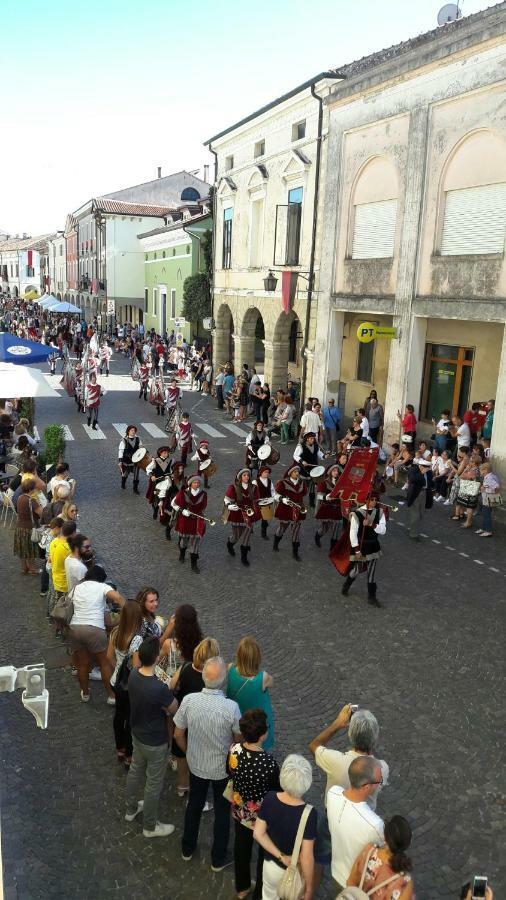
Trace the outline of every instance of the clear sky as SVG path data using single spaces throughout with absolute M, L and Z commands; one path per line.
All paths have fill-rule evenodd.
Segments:
M 2 49 L 0 56 L 0 229 L 13 233 L 38 234 L 63 228 L 66 214 L 94 196 L 155 178 L 158 164 L 165 174 L 183 169 L 194 170 L 213 160 L 202 146 L 204 140 L 293 87 L 329 67 L 335 67 L 434 28 L 443 0 L 260 0 L 246 4 L 233 0 L 91 0 L 79 3 L 67 0 L 3 0 L 0 6 Z M 491 6 L 490 0 L 461 0 L 464 16 Z

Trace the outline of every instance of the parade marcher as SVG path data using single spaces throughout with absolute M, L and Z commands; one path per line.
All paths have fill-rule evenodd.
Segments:
M 188 453 L 192 448 L 192 429 L 188 412 L 184 412 L 177 427 L 176 434 L 177 443 L 181 451 L 181 461 L 184 467 L 186 467 Z
M 150 383 L 149 396 L 149 402 L 156 407 L 156 411 L 157 415 L 164 415 L 165 402 L 163 382 L 163 375 L 157 375 L 152 376 Z
M 126 431 L 125 436 L 121 441 L 119 445 L 118 456 L 118 464 L 121 474 L 121 485 L 122 489 L 126 488 L 127 478 L 131 472 L 133 475 L 133 492 L 139 494 L 138 484 L 139 486 L 139 467 L 133 463 L 132 456 L 140 447 L 140 440 L 137 434 L 137 427 L 134 425 L 128 425 Z
M 206 523 L 203 517 L 207 504 L 207 495 L 203 487 L 203 479 L 197 475 L 191 475 L 188 480 L 188 487 L 180 489 L 172 501 L 172 507 L 178 513 L 175 528 L 179 535 L 179 561 L 184 562 L 187 548 L 190 547 L 191 569 L 198 574 L 200 573 L 198 564 L 200 540 L 205 535 Z
M 379 608 L 383 605 L 377 599 L 376 567 L 377 561 L 382 556 L 378 535 L 386 534 L 386 520 L 384 512 L 377 504 L 380 498 L 379 492 L 373 491 L 365 503 L 351 512 L 349 517 L 350 527 L 349 537 L 351 546 L 350 559 L 351 566 L 343 585 L 341 593 L 347 596 L 352 585 L 360 571 L 367 571 L 368 603 Z
M 246 452 L 245 465 L 250 469 L 258 468 L 259 464 L 258 455 L 258 451 L 261 446 L 270 444 L 270 439 L 265 430 L 263 421 L 257 420 L 253 425 L 252 429 L 246 440 Z
M 311 472 L 314 467 L 320 465 L 321 461 L 325 457 L 317 441 L 317 436 L 315 432 L 309 431 L 305 432 L 295 450 L 293 456 L 294 462 L 299 465 L 302 478 L 307 479 L 309 487 L 309 503 L 311 507 L 315 507 L 315 497 L 314 482 L 311 481 Z
M 184 473 L 184 467 L 181 462 L 173 461 L 171 465 L 171 474 L 172 484 L 168 489 L 159 492 L 159 499 L 158 503 L 160 524 L 165 527 L 165 535 L 167 540 L 171 541 L 171 531 L 175 520 L 176 514 L 172 506 L 172 501 L 179 490 L 183 487 L 185 482 Z
M 212 459 L 210 453 L 209 442 L 206 438 L 199 441 L 199 445 L 195 453 L 191 458 L 192 461 L 198 461 L 198 474 L 204 479 L 204 486 L 207 490 L 209 487 L 209 478 L 211 474 L 214 474 L 216 468 L 212 462 Z
M 321 547 L 321 537 L 330 530 L 330 549 L 334 546 L 338 537 L 339 524 L 342 517 L 340 500 L 330 498 L 329 495 L 334 488 L 341 473 L 342 469 L 340 465 L 336 463 L 331 463 L 327 468 L 324 478 L 318 483 L 317 490 L 317 505 L 315 517 L 319 522 L 318 528 L 315 534 L 315 542 L 318 547 Z
M 146 494 L 146 498 L 153 508 L 153 519 L 157 519 L 159 506 L 159 499 L 156 493 L 157 483 L 170 476 L 171 471 L 170 448 L 165 445 L 158 448 L 156 457 L 150 462 L 146 468 L 146 474 L 148 477 L 148 486 Z
M 83 367 L 80 361 L 77 361 L 74 372 L 75 370 L 74 394 L 78 412 L 84 412 L 83 402 Z
M 140 382 L 139 399 L 144 396 L 144 400 L 147 401 L 147 395 L 150 377 L 150 366 L 148 361 L 143 360 L 139 368 L 139 384 Z
M 270 477 L 271 473 L 271 469 L 267 464 L 259 463 L 258 478 L 252 482 L 256 489 L 257 497 L 258 501 L 266 501 L 271 498 L 272 502 L 267 505 L 267 509 L 271 511 L 269 514 L 271 519 L 273 515 L 275 492 L 274 486 Z M 267 529 L 268 531 L 269 520 L 262 515 L 261 526 L 261 535 L 263 539 L 268 540 Z
M 86 385 L 85 394 L 85 404 L 88 418 L 87 421 L 88 426 L 92 425 L 92 429 L 96 430 L 98 423 L 98 416 L 102 391 L 100 384 L 97 381 L 97 377 L 95 372 L 92 372 Z
M 98 371 L 98 360 L 93 351 L 90 348 L 90 352 L 88 356 L 87 363 L 87 368 L 88 378 L 90 378 L 93 374 L 97 375 Z
M 306 482 L 301 478 L 299 465 L 294 464 L 288 468 L 282 480 L 278 481 L 275 487 L 276 491 L 276 498 L 278 502 L 275 514 L 278 521 L 278 526 L 274 537 L 273 550 L 279 553 L 279 545 L 286 530 L 291 526 L 292 546 L 292 554 L 294 559 L 301 561 L 298 551 L 300 544 L 300 530 L 301 524 L 306 518 L 306 510 L 303 501 L 308 488 Z
M 112 356 L 112 351 L 107 342 L 108 341 L 104 341 L 100 348 L 99 353 L 100 364 L 99 369 L 100 375 L 104 370 L 107 378 L 109 374 L 109 368 L 110 360 Z
M 176 378 L 172 377 L 169 382 L 166 392 L 165 399 L 165 404 L 167 415 L 167 421 L 165 430 L 175 432 L 178 422 L 177 411 L 181 396 L 181 392 Z
M 231 556 L 235 556 L 234 544 L 240 540 L 241 561 L 243 565 L 249 566 L 248 555 L 250 548 L 250 542 L 253 525 L 261 516 L 257 501 L 257 494 L 255 486 L 250 483 L 250 471 L 246 468 L 242 468 L 237 472 L 234 483 L 228 486 L 224 499 L 226 510 L 224 510 L 224 521 L 230 523 L 232 527 L 232 534 L 227 541 L 227 550 Z

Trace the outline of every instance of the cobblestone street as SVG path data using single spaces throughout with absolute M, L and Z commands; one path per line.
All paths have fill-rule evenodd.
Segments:
M 308 755 L 308 743 L 348 700 L 373 710 L 381 725 L 379 753 L 390 764 L 390 783 L 381 794 L 377 810 L 383 818 L 398 813 L 407 816 L 414 829 L 412 850 L 417 897 L 426 900 L 458 898 L 460 885 L 474 873 L 487 873 L 498 900 L 506 895 L 506 864 L 498 848 L 504 844 L 504 618 L 506 606 L 506 527 L 498 525 L 495 538 L 483 541 L 448 520 L 448 507 L 436 506 L 425 518 L 423 542 L 414 546 L 407 537 L 405 506 L 392 515 L 377 575 L 382 611 L 367 606 L 365 581 L 359 579 L 348 598 L 340 596 L 341 580 L 327 559 L 327 549 L 315 547 L 312 512 L 302 530 L 301 565 L 292 560 L 287 537 L 278 554 L 255 532 L 248 571 L 226 553 L 226 531 L 219 520 L 225 488 L 242 462 L 247 422 L 238 429 L 203 395 L 185 392 L 182 406 L 190 411 L 197 437 L 208 437 L 219 470 L 210 487 L 208 514 L 218 521 L 202 543 L 199 577 L 178 563 L 176 542 L 167 543 L 142 494 L 147 483 L 143 476 L 140 497 L 120 489 L 117 465 L 118 424 L 130 422 L 164 426 L 151 407 L 132 392 L 127 363 L 115 355 L 99 422 L 103 439 L 91 441 L 70 397 L 37 401 L 36 425 L 42 437 L 44 426 L 57 420 L 71 429 L 66 455 L 78 483 L 79 528 L 90 536 L 112 579 L 127 598 L 147 583 L 160 587 L 162 615 L 168 616 L 183 601 L 196 605 L 204 632 L 217 638 L 228 662 L 240 637 L 251 632 L 261 644 L 264 666 L 274 677 L 272 696 L 276 719 L 276 755 L 280 762 L 289 751 Z M 124 822 L 125 773 L 116 765 L 110 708 L 101 685 L 93 682 L 91 703 L 82 705 L 63 645 L 51 636 L 37 579 L 22 578 L 12 551 L 12 530 L 1 528 L 0 537 L 3 571 L 1 661 L 19 666 L 45 661 L 50 699 L 48 731 L 37 730 L 18 693 L 0 696 L 2 732 L 0 781 L 5 892 L 7 900 L 106 900 L 123 895 L 132 898 L 228 898 L 234 895 L 232 868 L 219 875 L 210 873 L 210 814 L 204 817 L 199 850 L 191 862 L 182 862 L 180 848 L 184 801 L 177 797 L 173 772 L 168 771 L 160 818 L 176 825 L 174 836 L 159 841 L 144 840 L 140 824 Z M 321 808 L 324 780 L 316 766 L 310 800 Z M 150 453 L 164 440 L 145 428 L 140 430 Z M 278 478 L 294 449 L 291 443 L 274 472 Z M 328 875 L 318 897 L 335 896 Z M 345 747 L 344 733 L 334 746 Z

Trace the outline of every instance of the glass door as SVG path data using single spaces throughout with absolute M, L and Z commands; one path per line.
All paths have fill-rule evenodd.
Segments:
M 423 387 L 422 392 L 422 419 L 429 420 L 433 418 L 438 419 L 442 409 L 450 409 L 452 415 L 462 415 L 468 409 L 474 352 L 473 348 L 466 348 L 447 345 L 427 344 Z

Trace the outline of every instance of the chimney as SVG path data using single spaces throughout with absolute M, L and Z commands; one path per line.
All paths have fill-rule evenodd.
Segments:
M 209 170 L 209 165 L 207 164 L 205 165 L 204 166 L 204 179 L 202 179 L 206 182 L 208 182 Z
M 157 178 L 160 179 L 161 179 L 162 175 L 162 168 L 159 166 L 157 170 Z

